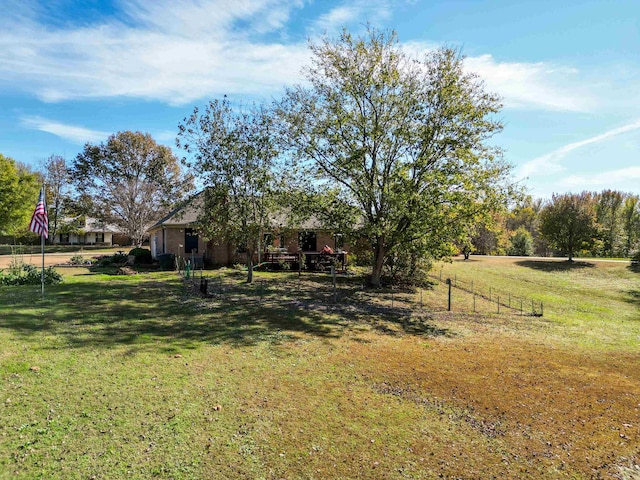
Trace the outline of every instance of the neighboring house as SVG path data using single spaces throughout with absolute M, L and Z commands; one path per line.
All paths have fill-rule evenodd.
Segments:
M 107 224 L 97 219 L 81 217 L 63 219 L 60 223 L 57 234 L 51 240 L 53 244 L 106 245 L 114 245 L 114 237 L 122 237 L 120 230 L 114 225 Z
M 173 211 L 153 225 L 149 230 L 151 252 L 153 257 L 164 254 L 172 254 L 184 258 L 202 258 L 212 265 L 230 265 L 234 263 L 244 263 L 246 257 L 240 248 L 220 239 L 204 240 L 197 230 L 197 222 L 200 203 L 197 196 L 194 201 Z M 338 253 L 347 247 L 343 244 L 342 235 L 335 235 L 319 226 L 317 221 L 309 220 L 299 228 L 291 229 L 274 219 L 274 229 L 263 234 L 261 251 L 255 261 L 260 262 L 276 254 L 284 254 L 297 255 L 301 253 L 309 256 L 320 252 L 326 244 Z

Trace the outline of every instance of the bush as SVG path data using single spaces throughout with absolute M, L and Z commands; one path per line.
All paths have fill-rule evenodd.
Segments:
M 506 253 L 511 256 L 529 256 L 533 254 L 533 241 L 531 233 L 523 227 L 519 227 L 514 233 L 510 239 L 511 244 Z
M 153 260 L 150 250 L 142 248 L 133 248 L 128 254 L 135 257 L 135 264 L 152 264 Z
M 30 264 L 24 264 L 18 269 L 14 269 L 7 274 L 0 273 L 0 285 L 36 285 L 41 283 L 41 273 L 40 269 Z M 44 270 L 44 283 L 48 285 L 58 284 L 62 282 L 62 276 L 51 266 Z
M 639 250 L 631 257 L 631 261 L 634 266 L 640 266 L 640 250 Z

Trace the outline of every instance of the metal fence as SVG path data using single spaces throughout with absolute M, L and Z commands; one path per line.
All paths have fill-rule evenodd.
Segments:
M 543 303 L 535 299 L 514 295 L 510 292 L 497 289 L 491 285 L 482 285 L 455 275 L 449 279 L 445 278 L 441 282 L 439 275 L 432 275 L 432 279 L 437 280 L 431 288 L 402 289 L 389 287 L 378 289 L 367 288 L 358 277 L 315 273 L 311 274 L 282 273 L 263 278 L 256 274 L 253 284 L 246 284 L 246 272 L 227 271 L 223 272 L 198 270 L 189 272 L 189 278 L 192 288 L 204 296 L 216 300 L 230 302 L 266 302 L 287 303 L 301 306 L 322 305 L 337 308 L 345 307 L 368 311 L 398 313 L 451 311 L 463 313 L 543 316 Z M 188 277 L 183 270 L 183 276 Z

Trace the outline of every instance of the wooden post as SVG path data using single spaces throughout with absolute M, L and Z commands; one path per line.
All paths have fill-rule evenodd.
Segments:
M 333 291 L 334 303 L 337 303 L 337 296 L 336 277 L 336 270 L 335 265 L 331 265 L 331 271 L 333 287 Z
M 451 300 L 452 286 L 452 282 L 450 278 L 449 277 L 446 281 L 446 282 L 448 286 L 448 311 L 451 311 Z

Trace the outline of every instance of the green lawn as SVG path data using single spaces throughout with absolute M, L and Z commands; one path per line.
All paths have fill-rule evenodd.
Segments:
M 419 292 L 363 291 L 360 278 L 340 278 L 335 304 L 329 276 L 257 273 L 257 285 L 245 285 L 241 274 L 230 271 L 210 273 L 212 298 L 201 298 L 172 271 L 118 277 L 85 269 L 64 269 L 65 283 L 47 288 L 45 301 L 39 300 L 40 287 L 0 287 L 0 478 L 221 478 L 568 478 L 619 477 L 640 471 L 640 383 L 638 338 L 639 274 L 621 265 L 564 269 L 481 259 L 470 263 L 455 262 L 445 266 L 465 275 L 494 280 L 545 298 L 545 317 L 520 316 L 517 312 L 477 314 L 445 311 L 444 285 L 422 292 L 423 308 L 419 308 Z M 598 341 L 593 333 L 609 331 L 613 332 Z

